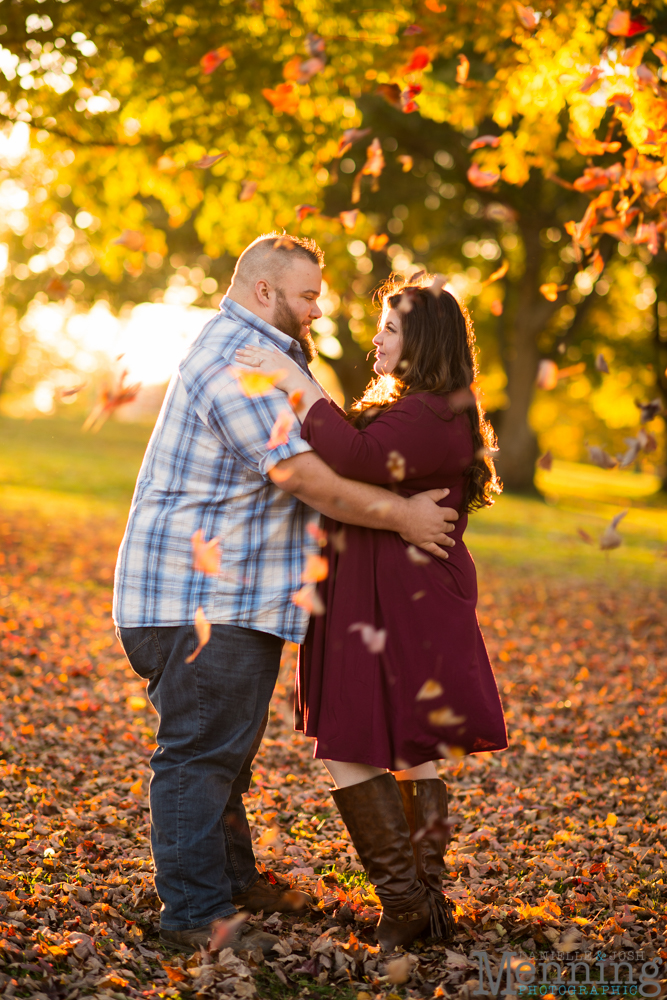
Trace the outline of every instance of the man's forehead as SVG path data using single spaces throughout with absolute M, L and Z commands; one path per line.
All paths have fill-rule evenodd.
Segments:
M 284 282 L 294 288 L 298 287 L 299 291 L 310 291 L 315 292 L 319 295 L 321 293 L 322 277 L 321 271 L 318 264 L 303 259 L 295 262 L 294 266 L 287 269 L 284 273 Z

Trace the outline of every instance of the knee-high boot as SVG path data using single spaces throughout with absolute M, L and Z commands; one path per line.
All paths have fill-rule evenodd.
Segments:
M 411 835 L 417 875 L 435 899 L 439 915 L 443 925 L 441 933 L 443 937 L 450 937 L 455 931 L 453 916 L 454 908 L 450 900 L 443 894 L 442 879 L 445 873 L 444 858 L 450 838 L 449 829 L 446 821 L 448 817 L 448 806 L 447 785 L 440 779 L 403 780 L 397 782 Z M 427 827 L 429 832 L 423 832 Z
M 431 928 L 434 909 L 432 895 L 418 878 L 409 829 L 396 779 L 390 772 L 360 783 L 332 790 L 333 797 L 363 865 L 382 903 L 383 911 L 377 927 L 377 939 L 384 949 L 389 951 L 400 945 L 406 946 Z

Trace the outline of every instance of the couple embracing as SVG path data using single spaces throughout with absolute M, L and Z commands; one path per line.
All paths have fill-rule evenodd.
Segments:
M 300 643 L 295 726 L 315 741 L 315 753 L 331 774 L 333 797 L 383 907 L 376 938 L 387 951 L 428 935 L 446 937 L 452 930 L 451 905 L 441 889 L 447 839 L 447 789 L 434 764 L 456 746 L 459 754 L 505 749 L 508 744 L 500 699 L 476 616 L 477 574 L 462 539 L 469 511 L 489 504 L 498 485 L 489 451 L 492 434 L 470 389 L 477 370 L 470 317 L 451 294 L 425 278 L 385 286 L 376 344 L 375 379 L 347 414 L 336 405 L 307 369 L 316 352 L 309 330 L 319 311 L 323 254 L 313 241 L 273 234 L 256 239 L 241 255 L 218 315 L 206 325 L 179 366 L 170 384 L 140 471 L 116 570 L 114 608 L 118 636 L 134 671 L 143 678 L 159 719 L 150 785 L 151 839 L 163 943 L 186 950 L 205 945 L 236 912 L 286 912 L 306 907 L 311 899 L 271 873 L 258 873 L 242 796 L 250 787 L 252 762 L 262 740 L 284 640 Z M 328 558 L 328 577 L 318 583 L 317 616 L 293 602 L 309 554 Z M 221 539 L 222 565 L 218 575 L 203 574 L 192 567 L 191 537 L 196 532 Z M 226 945 L 270 952 L 278 938 L 242 923 Z M 242 368 L 272 373 L 273 386 L 260 394 L 247 394 L 237 375 Z M 289 399 L 298 418 L 271 449 L 266 444 Z M 201 606 L 211 626 L 210 640 L 196 656 L 195 612 Z

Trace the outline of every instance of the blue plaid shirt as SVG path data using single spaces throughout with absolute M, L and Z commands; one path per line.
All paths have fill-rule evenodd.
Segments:
M 234 375 L 236 349 L 248 343 L 282 351 L 308 371 L 301 347 L 292 339 L 225 296 L 218 315 L 203 328 L 172 378 L 140 470 L 116 569 L 113 618 L 120 627 L 184 625 L 192 622 L 200 604 L 210 622 L 232 624 L 274 634 L 297 643 L 304 639 L 308 615 L 290 601 L 298 587 L 305 557 L 317 547 L 305 527 L 320 516 L 294 497 L 276 487 L 268 477 L 269 470 L 281 460 L 312 449 L 300 436 L 298 420 L 291 429 L 288 443 L 267 451 L 267 443 L 277 415 L 288 407 L 285 393 L 272 389 L 266 395 L 246 397 Z M 219 535 L 222 558 L 219 576 L 213 577 L 192 569 L 191 535 L 200 528 L 206 541 Z

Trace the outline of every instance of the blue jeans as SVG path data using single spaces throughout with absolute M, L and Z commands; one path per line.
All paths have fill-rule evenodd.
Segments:
M 136 674 L 148 681 L 147 694 L 158 715 L 157 746 L 151 760 L 152 775 L 150 785 L 151 837 L 156 889 L 162 902 L 161 927 L 168 930 L 185 930 L 207 926 L 211 921 L 237 912 L 231 898 L 251 887 L 258 877 L 242 795 L 250 787 L 252 761 L 259 747 L 268 716 L 268 708 L 278 674 L 283 640 L 270 634 L 230 625 L 212 624 L 210 641 L 190 665 L 184 662 L 198 644 L 193 626 L 118 628 L 116 633 Z

